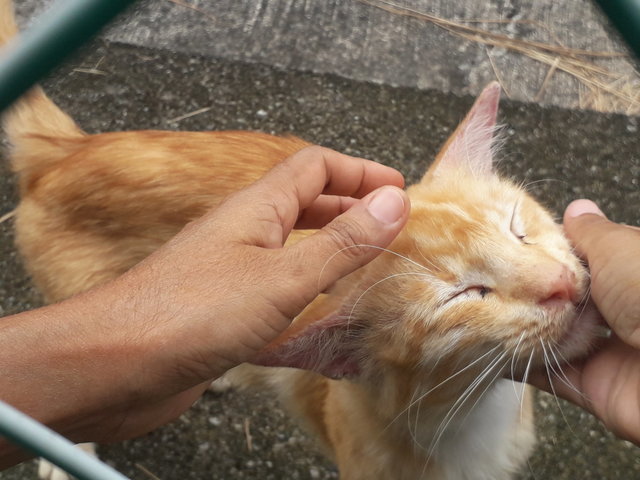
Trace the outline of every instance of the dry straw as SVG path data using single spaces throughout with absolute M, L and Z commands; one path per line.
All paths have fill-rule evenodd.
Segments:
M 4 223 L 6 221 L 15 217 L 17 210 L 14 209 L 14 210 L 7 213 L 1 216 L 0 217 L 0 224 Z
M 570 75 L 579 81 L 580 88 L 579 95 L 581 108 L 589 108 L 600 111 L 613 111 L 636 115 L 640 114 L 640 75 L 636 72 L 632 75 L 621 75 L 597 64 L 592 60 L 605 58 L 624 57 L 628 55 L 622 53 L 585 50 L 565 47 L 554 37 L 555 44 L 516 38 L 484 29 L 473 25 L 483 23 L 512 23 L 504 20 L 483 20 L 453 21 L 422 12 L 384 0 L 355 0 L 398 16 L 409 17 L 435 25 L 455 35 L 477 43 L 509 50 L 525 56 L 548 66 L 549 70 L 534 100 L 540 99 L 554 74 L 559 71 Z M 542 23 L 528 20 L 520 20 L 519 23 L 526 23 L 549 32 L 549 28 Z M 500 82 L 504 85 L 490 55 L 488 56 Z
M 593 59 L 607 59 L 627 57 L 625 53 L 586 50 L 566 47 L 557 39 L 549 27 L 541 22 L 530 20 L 475 20 L 453 21 L 413 9 L 385 0 L 354 0 L 399 16 L 409 17 L 435 25 L 457 36 L 473 42 L 509 50 L 525 56 L 548 66 L 548 70 L 539 90 L 532 100 L 540 101 L 553 76 L 559 71 L 570 75 L 579 82 L 579 107 L 609 112 L 622 112 L 632 115 L 640 115 L 640 76 L 637 72 L 627 75 L 619 74 L 595 63 Z M 481 28 L 474 25 L 483 24 L 513 23 L 528 24 L 541 30 L 545 30 L 555 43 L 548 43 L 518 38 Z M 182 0 L 167 0 L 177 5 L 197 11 L 212 20 L 212 15 Z M 498 80 L 508 95 L 508 90 L 491 56 L 487 50 L 491 65 Z

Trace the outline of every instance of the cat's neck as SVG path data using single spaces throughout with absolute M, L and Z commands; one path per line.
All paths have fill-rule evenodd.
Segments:
M 378 366 L 364 373 L 358 380 L 342 380 L 345 402 L 354 402 L 361 411 L 367 411 L 368 418 L 375 418 L 381 436 L 388 436 L 401 443 L 424 452 L 436 451 L 453 439 L 459 440 L 475 421 L 474 419 L 498 400 L 493 393 L 499 383 L 502 388 L 499 378 L 501 364 L 487 360 L 486 364 L 479 362 L 463 370 L 456 365 L 446 368 L 441 364 L 429 375 L 429 368 L 415 372 L 393 366 Z M 509 392 L 515 399 L 520 393 L 515 390 Z
M 504 437 L 510 435 L 509 429 L 513 418 L 519 415 L 521 400 L 514 395 L 513 382 L 491 379 L 480 385 L 477 395 L 469 396 L 459 409 L 459 400 L 471 383 L 461 383 L 455 388 L 450 387 L 446 394 L 442 393 L 438 396 L 423 395 L 430 389 L 426 385 L 417 390 L 412 389 L 408 374 L 395 375 L 388 373 L 377 378 L 337 381 L 334 389 L 340 398 L 341 410 L 346 414 L 342 419 L 351 425 L 350 429 L 375 457 L 375 452 L 398 452 L 405 460 L 402 471 L 417 473 L 412 477 L 410 473 L 406 478 L 430 478 L 432 474 L 444 468 L 448 470 L 453 465 L 461 472 L 473 476 L 474 468 L 478 468 L 477 459 L 490 455 L 484 451 L 504 442 Z M 469 452 L 463 457 L 449 458 L 461 452 Z M 455 474 L 450 478 L 468 478 Z

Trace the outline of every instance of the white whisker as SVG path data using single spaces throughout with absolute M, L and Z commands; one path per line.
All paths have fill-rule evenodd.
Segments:
M 412 402 L 404 409 L 383 429 L 382 434 L 396 421 L 411 408 L 416 403 L 421 401 L 429 394 L 451 380 L 464 372 L 480 361 L 485 357 L 489 355 L 499 348 L 499 346 L 496 346 L 476 359 L 465 367 L 451 375 L 444 380 L 433 387 L 423 394 L 416 400 Z
M 424 472 L 444 433 L 457 412 L 461 409 L 465 402 L 470 398 L 474 391 L 490 373 L 506 355 L 505 351 L 491 361 L 476 378 L 458 398 L 451 407 L 445 416 L 434 434 L 428 450 L 428 454 L 423 471 Z M 507 360 L 503 367 L 507 365 L 509 360 Z M 488 382 L 490 387 L 492 382 Z M 425 448 L 418 444 L 421 448 Z M 501 373 L 499 369 L 498 374 Z
M 418 404 L 418 410 L 416 413 L 416 418 L 414 430 L 412 432 L 411 425 L 411 411 L 409 406 L 407 412 L 407 427 L 414 444 L 418 445 L 419 443 L 417 439 L 417 428 L 419 413 L 419 408 L 420 404 Z M 410 404 L 412 405 L 414 399 L 418 393 L 418 388 L 415 388 L 410 399 Z
M 437 430 L 429 448 L 429 457 L 433 453 L 445 431 L 457 412 L 461 409 L 464 404 L 471 396 L 477 387 L 482 384 L 482 383 L 491 372 L 508 353 L 504 352 L 495 358 L 467 388 L 456 401 L 445 416 Z
M 428 264 L 436 271 L 441 271 L 441 269 L 437 266 L 430 260 L 425 257 L 422 251 L 422 249 L 418 248 L 417 243 L 414 239 L 414 245 L 416 249 L 424 261 Z
M 523 339 L 526 332 L 522 332 L 522 333 L 514 349 L 511 362 L 511 366 L 510 370 L 511 372 L 511 376 L 512 380 L 515 376 L 514 371 L 514 364 L 516 361 L 516 354 L 519 347 Z M 516 388 L 515 383 L 513 383 L 514 394 L 515 394 L 517 400 L 520 400 L 519 399 Z
M 339 250 L 333 254 L 327 259 L 322 268 L 319 274 L 318 279 L 318 291 L 321 292 L 320 283 L 324 271 L 329 263 L 338 255 L 344 251 L 353 248 L 360 248 L 364 247 L 369 248 L 380 250 L 384 252 L 392 254 L 406 261 L 427 271 L 428 272 L 432 272 L 429 268 L 403 255 L 386 248 L 374 245 L 364 244 L 358 244 L 345 247 Z
M 469 409 L 467 413 L 460 423 L 461 426 L 468 416 L 478 404 L 484 395 L 488 390 L 494 384 L 496 380 L 502 372 L 502 369 L 498 369 L 498 371 L 480 394 L 474 403 Z M 503 367 L 504 368 L 510 362 L 507 360 Z
M 556 349 L 557 353 L 563 361 L 565 365 L 572 369 L 573 371 L 578 372 L 578 371 L 562 354 L 559 348 Z M 559 345 L 558 344 L 554 342 L 557 347 L 559 347 Z
M 547 342 L 547 346 L 558 368 L 558 372 L 550 365 L 554 373 L 558 378 L 561 381 L 568 387 L 582 397 L 585 398 L 584 396 L 571 381 L 567 376 L 562 368 L 561 364 L 558 359 L 550 342 Z
M 577 439 L 577 435 L 569 423 L 567 418 L 560 404 L 553 382 L 552 376 L 550 370 L 550 363 L 543 340 L 540 337 L 539 340 L 543 350 L 545 368 L 549 382 L 552 393 L 559 410 L 567 426 L 572 433 Z
M 390 275 L 381 279 L 377 281 L 362 292 L 358 297 L 354 303 L 349 314 L 347 324 L 351 322 L 352 317 L 356 307 L 362 298 L 372 289 L 381 283 L 396 277 L 412 275 L 421 276 L 426 276 L 430 278 L 431 276 L 427 274 L 420 272 L 404 272 Z
M 563 180 L 554 178 L 543 178 L 545 179 L 540 179 L 528 182 L 527 184 L 521 183 L 521 187 L 523 190 L 530 191 L 529 187 L 533 186 L 534 185 L 546 182 L 558 182 L 562 183 L 567 184 L 567 182 Z
M 524 374 L 522 382 L 521 396 L 520 409 L 520 417 L 521 423 L 523 420 L 522 416 L 524 409 L 524 403 L 526 384 L 530 371 L 530 366 L 531 368 L 534 352 L 534 350 L 532 349 Z

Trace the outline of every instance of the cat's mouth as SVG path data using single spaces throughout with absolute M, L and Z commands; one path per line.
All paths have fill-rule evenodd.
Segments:
M 516 352 L 519 359 L 505 376 L 519 381 L 528 375 L 528 371 L 543 368 L 545 364 L 551 364 L 553 369 L 564 368 L 563 364 L 567 364 L 588 354 L 595 344 L 597 340 L 605 335 L 605 322 L 591 299 L 587 299 L 574 305 L 569 309 L 566 303 L 564 312 L 555 312 L 558 316 L 553 322 L 556 328 L 534 334 L 529 340 L 530 348 L 521 348 Z

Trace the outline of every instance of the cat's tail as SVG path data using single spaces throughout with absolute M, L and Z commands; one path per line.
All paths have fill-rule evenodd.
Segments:
M 11 160 L 12 168 L 17 172 L 36 171 L 40 168 L 44 167 L 67 155 L 75 140 L 85 135 L 72 119 L 51 101 L 45 94 L 41 88 L 36 86 L 29 91 L 2 114 L 2 125 L 7 138 L 11 146 Z M 11 0 L 0 0 L 0 48 L 12 40 L 18 32 Z

